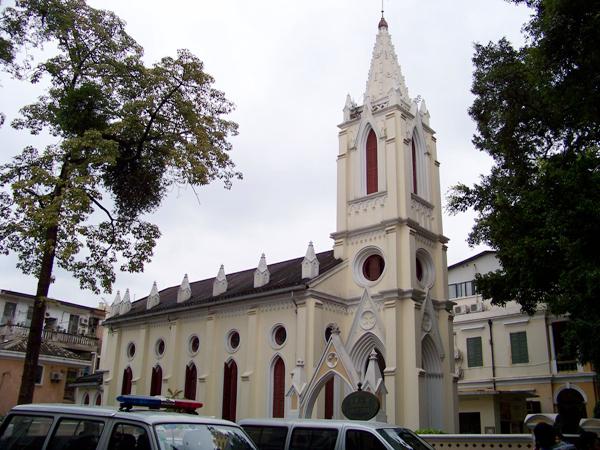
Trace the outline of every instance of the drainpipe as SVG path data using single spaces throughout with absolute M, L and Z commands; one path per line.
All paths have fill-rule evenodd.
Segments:
M 489 340 L 491 351 L 492 374 L 493 389 L 496 391 L 496 379 L 495 366 L 494 345 L 492 327 L 493 323 L 491 319 L 488 319 L 489 331 Z

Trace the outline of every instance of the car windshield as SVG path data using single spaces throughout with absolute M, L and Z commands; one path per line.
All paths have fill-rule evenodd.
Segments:
M 395 450 L 432 450 L 431 446 L 413 432 L 409 430 L 401 428 L 382 428 L 376 430 Z
M 210 424 L 180 423 L 168 423 L 154 425 L 155 430 L 161 450 L 255 450 L 255 448 L 241 430 L 233 426 Z

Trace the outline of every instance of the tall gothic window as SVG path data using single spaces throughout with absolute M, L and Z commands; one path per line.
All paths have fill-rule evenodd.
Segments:
M 184 396 L 186 399 L 195 400 L 196 398 L 197 376 L 197 370 L 195 364 L 191 361 L 186 367 L 185 379 Z
M 368 134 L 366 146 L 366 183 L 367 189 L 366 193 L 369 194 L 374 193 L 378 191 L 377 152 L 377 139 L 373 130 L 371 129 Z
M 152 396 L 157 395 L 161 395 L 162 387 L 162 368 L 158 365 L 152 369 L 151 384 L 150 395 Z
M 131 393 L 132 381 L 132 371 L 130 367 L 128 367 L 124 370 L 123 377 L 121 394 L 123 395 L 127 395 Z
M 418 190 L 417 185 L 418 185 L 417 178 L 417 174 L 418 172 L 417 167 L 418 167 L 416 147 L 415 144 L 415 139 L 413 138 L 411 142 L 412 150 L 411 155 L 412 153 L 412 185 L 413 193 L 418 194 Z
M 284 418 L 285 385 L 285 365 L 281 357 L 277 357 L 273 365 L 272 375 L 273 377 L 272 383 L 273 389 L 273 394 L 272 417 L 277 418 Z
M 236 419 L 237 384 L 237 366 L 235 361 L 231 360 L 226 362 L 224 366 L 223 388 L 222 411 L 222 418 L 226 420 L 235 421 Z

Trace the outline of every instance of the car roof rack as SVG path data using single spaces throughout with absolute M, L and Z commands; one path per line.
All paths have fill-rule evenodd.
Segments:
M 204 403 L 195 401 L 175 399 L 158 396 L 125 395 L 124 395 L 121 395 L 116 398 L 120 405 L 120 411 L 129 411 L 134 407 L 146 407 L 150 409 L 169 409 L 192 414 L 197 414 L 196 409 L 201 408 Z

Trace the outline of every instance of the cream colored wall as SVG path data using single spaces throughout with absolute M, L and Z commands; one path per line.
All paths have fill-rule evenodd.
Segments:
M 481 428 L 481 432 L 484 433 L 486 427 L 494 427 L 496 433 L 500 433 L 500 426 L 499 415 L 496 410 L 497 408 L 493 396 L 486 396 L 474 397 L 470 396 L 461 398 L 459 399 L 459 412 L 480 412 Z

